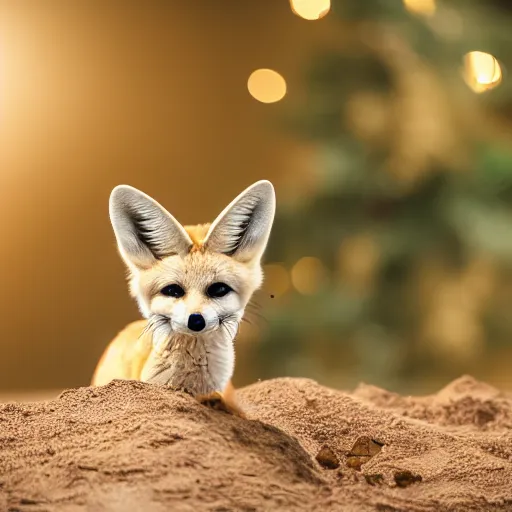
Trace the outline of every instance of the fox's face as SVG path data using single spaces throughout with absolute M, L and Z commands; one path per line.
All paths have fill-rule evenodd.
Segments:
M 134 188 L 124 185 L 114 188 L 110 200 L 110 216 L 121 256 L 130 270 L 132 295 L 136 298 L 143 315 L 158 325 L 165 335 L 175 332 L 198 336 L 223 328 L 233 338 L 249 299 L 262 282 L 261 258 L 267 244 L 275 214 L 275 194 L 270 181 L 260 181 L 248 188 L 229 204 L 211 225 L 184 227 L 156 201 Z

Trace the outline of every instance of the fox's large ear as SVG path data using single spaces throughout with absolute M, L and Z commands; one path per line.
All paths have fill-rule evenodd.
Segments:
M 204 246 L 209 250 L 229 255 L 240 261 L 247 262 L 260 259 L 266 247 L 274 219 L 275 209 L 275 193 L 272 185 L 269 181 L 263 180 L 257 182 L 245 190 L 230 203 L 211 225 L 204 242 Z
M 128 266 L 134 266 L 140 269 L 148 268 L 158 260 L 171 255 L 177 254 L 183 256 L 191 249 L 192 242 L 188 234 L 178 221 L 157 202 L 142 192 L 132 187 L 125 185 L 119 185 L 113 189 L 110 197 L 109 206 L 110 217 L 121 255 Z

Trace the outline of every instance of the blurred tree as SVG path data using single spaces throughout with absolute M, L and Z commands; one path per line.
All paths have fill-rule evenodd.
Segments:
M 504 74 L 512 57 L 512 33 L 508 2 L 453 1 L 339 0 L 322 23 L 337 21 L 339 37 L 317 55 L 308 73 L 304 101 L 291 116 L 290 126 L 314 147 L 313 179 L 299 201 L 280 202 L 267 260 L 278 264 L 269 266 L 266 293 L 280 290 L 271 308 L 264 308 L 268 323 L 263 340 L 255 345 L 254 377 L 297 375 L 312 377 L 334 386 L 352 385 L 361 379 L 398 390 L 424 389 L 468 370 L 478 375 L 482 356 L 511 343 L 512 317 L 508 312 L 512 291 L 512 152 L 510 144 L 511 89 Z M 475 49 L 486 54 L 465 55 Z M 292 285 L 285 291 L 287 278 Z

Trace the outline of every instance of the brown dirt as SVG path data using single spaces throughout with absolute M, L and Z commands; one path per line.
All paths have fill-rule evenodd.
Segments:
M 38 403 L 0 405 L 0 511 L 23 512 L 64 511 L 116 512 L 305 510 L 310 511 L 512 511 L 512 397 L 465 376 L 431 397 L 404 397 L 364 384 L 353 393 L 331 390 L 306 379 L 279 379 L 256 384 L 239 391 L 252 420 L 243 420 L 202 406 L 186 395 L 139 382 L 117 381 L 100 388 L 83 388 L 66 391 L 56 400 Z

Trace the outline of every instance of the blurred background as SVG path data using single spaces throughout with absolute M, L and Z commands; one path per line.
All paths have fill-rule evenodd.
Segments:
M 236 386 L 276 376 L 304 376 L 334 387 L 350 389 L 362 381 L 407 394 L 431 393 L 465 372 L 508 391 L 512 387 L 512 95 L 508 71 L 512 69 L 512 3 L 505 1 L 381 0 L 163 1 L 5 0 L 0 3 L 0 167 L 1 291 L 0 398 L 31 399 L 52 395 L 63 388 L 88 385 L 101 352 L 120 329 L 140 316 L 130 297 L 108 217 L 108 197 L 113 186 L 127 182 L 161 201 L 184 225 L 210 221 L 244 188 L 260 178 L 275 182 L 279 209 L 266 258 L 266 283 L 255 299 L 237 342 Z

